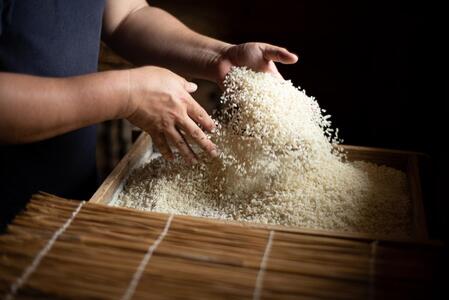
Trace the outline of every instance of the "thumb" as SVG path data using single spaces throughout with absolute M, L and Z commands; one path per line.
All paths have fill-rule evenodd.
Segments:
M 264 58 L 267 60 L 271 60 L 277 62 L 279 62 L 285 64 L 292 64 L 296 63 L 298 60 L 298 56 L 288 51 L 287 49 L 275 46 L 269 45 L 268 45 L 262 49 Z

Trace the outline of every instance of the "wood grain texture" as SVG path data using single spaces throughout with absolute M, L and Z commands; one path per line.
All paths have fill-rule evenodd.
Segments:
M 98 189 L 94 194 L 90 200 L 90 202 L 95 203 L 100 203 L 107 204 L 113 196 L 119 187 L 121 183 L 125 180 L 127 176 L 134 166 L 136 166 L 145 154 L 152 151 L 152 142 L 150 137 L 143 132 L 133 145 L 130 150 L 122 159 L 110 174 L 104 181 Z

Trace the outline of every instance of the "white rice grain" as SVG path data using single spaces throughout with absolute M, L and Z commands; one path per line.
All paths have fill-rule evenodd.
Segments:
M 374 233 L 404 238 L 410 234 L 410 204 L 406 176 L 402 171 L 366 162 L 346 162 L 345 154 L 338 146 L 338 131 L 331 128 L 330 116 L 325 114 L 313 97 L 308 97 L 304 91 L 294 87 L 290 81 L 285 81 L 264 73 L 257 73 L 245 68 L 233 68 L 224 81 L 225 91 L 221 99 L 223 108 L 218 118 L 218 131 L 211 137 L 221 151 L 220 158 L 210 159 L 199 153 L 202 163 L 190 167 L 185 165 L 180 158 L 170 162 L 158 158 L 133 172 L 119 197 L 118 205 L 153 211 L 263 223 L 289 225 L 302 227 Z

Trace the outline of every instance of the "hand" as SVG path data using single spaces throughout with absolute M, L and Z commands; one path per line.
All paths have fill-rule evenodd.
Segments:
M 279 62 L 285 64 L 293 64 L 298 61 L 298 57 L 294 54 L 288 51 L 287 49 L 263 43 L 247 43 L 225 47 L 219 56 L 216 60 L 217 68 L 217 80 L 220 86 L 232 66 L 246 66 L 255 71 L 271 73 L 282 78 L 276 67 L 274 62 Z
M 211 131 L 216 125 L 207 113 L 192 97 L 189 93 L 194 92 L 197 88 L 196 84 L 187 81 L 183 78 L 166 69 L 155 67 L 143 67 L 129 70 L 129 100 L 127 112 L 127 119 L 132 123 L 150 134 L 155 144 L 165 159 L 173 159 L 173 154 L 169 146 L 169 142 L 176 146 L 187 163 L 196 163 L 196 157 L 181 130 L 203 149 L 212 156 L 217 156 L 216 146 L 211 142 L 197 123 L 207 131 Z

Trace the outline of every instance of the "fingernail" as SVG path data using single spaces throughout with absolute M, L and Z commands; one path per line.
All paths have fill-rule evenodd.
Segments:
M 211 156 L 215 158 L 216 156 L 217 158 L 219 154 L 217 150 L 215 149 L 211 151 L 210 154 Z
M 196 84 L 192 82 L 188 82 L 188 90 L 189 92 L 193 92 L 197 90 L 198 87 L 197 84 Z

